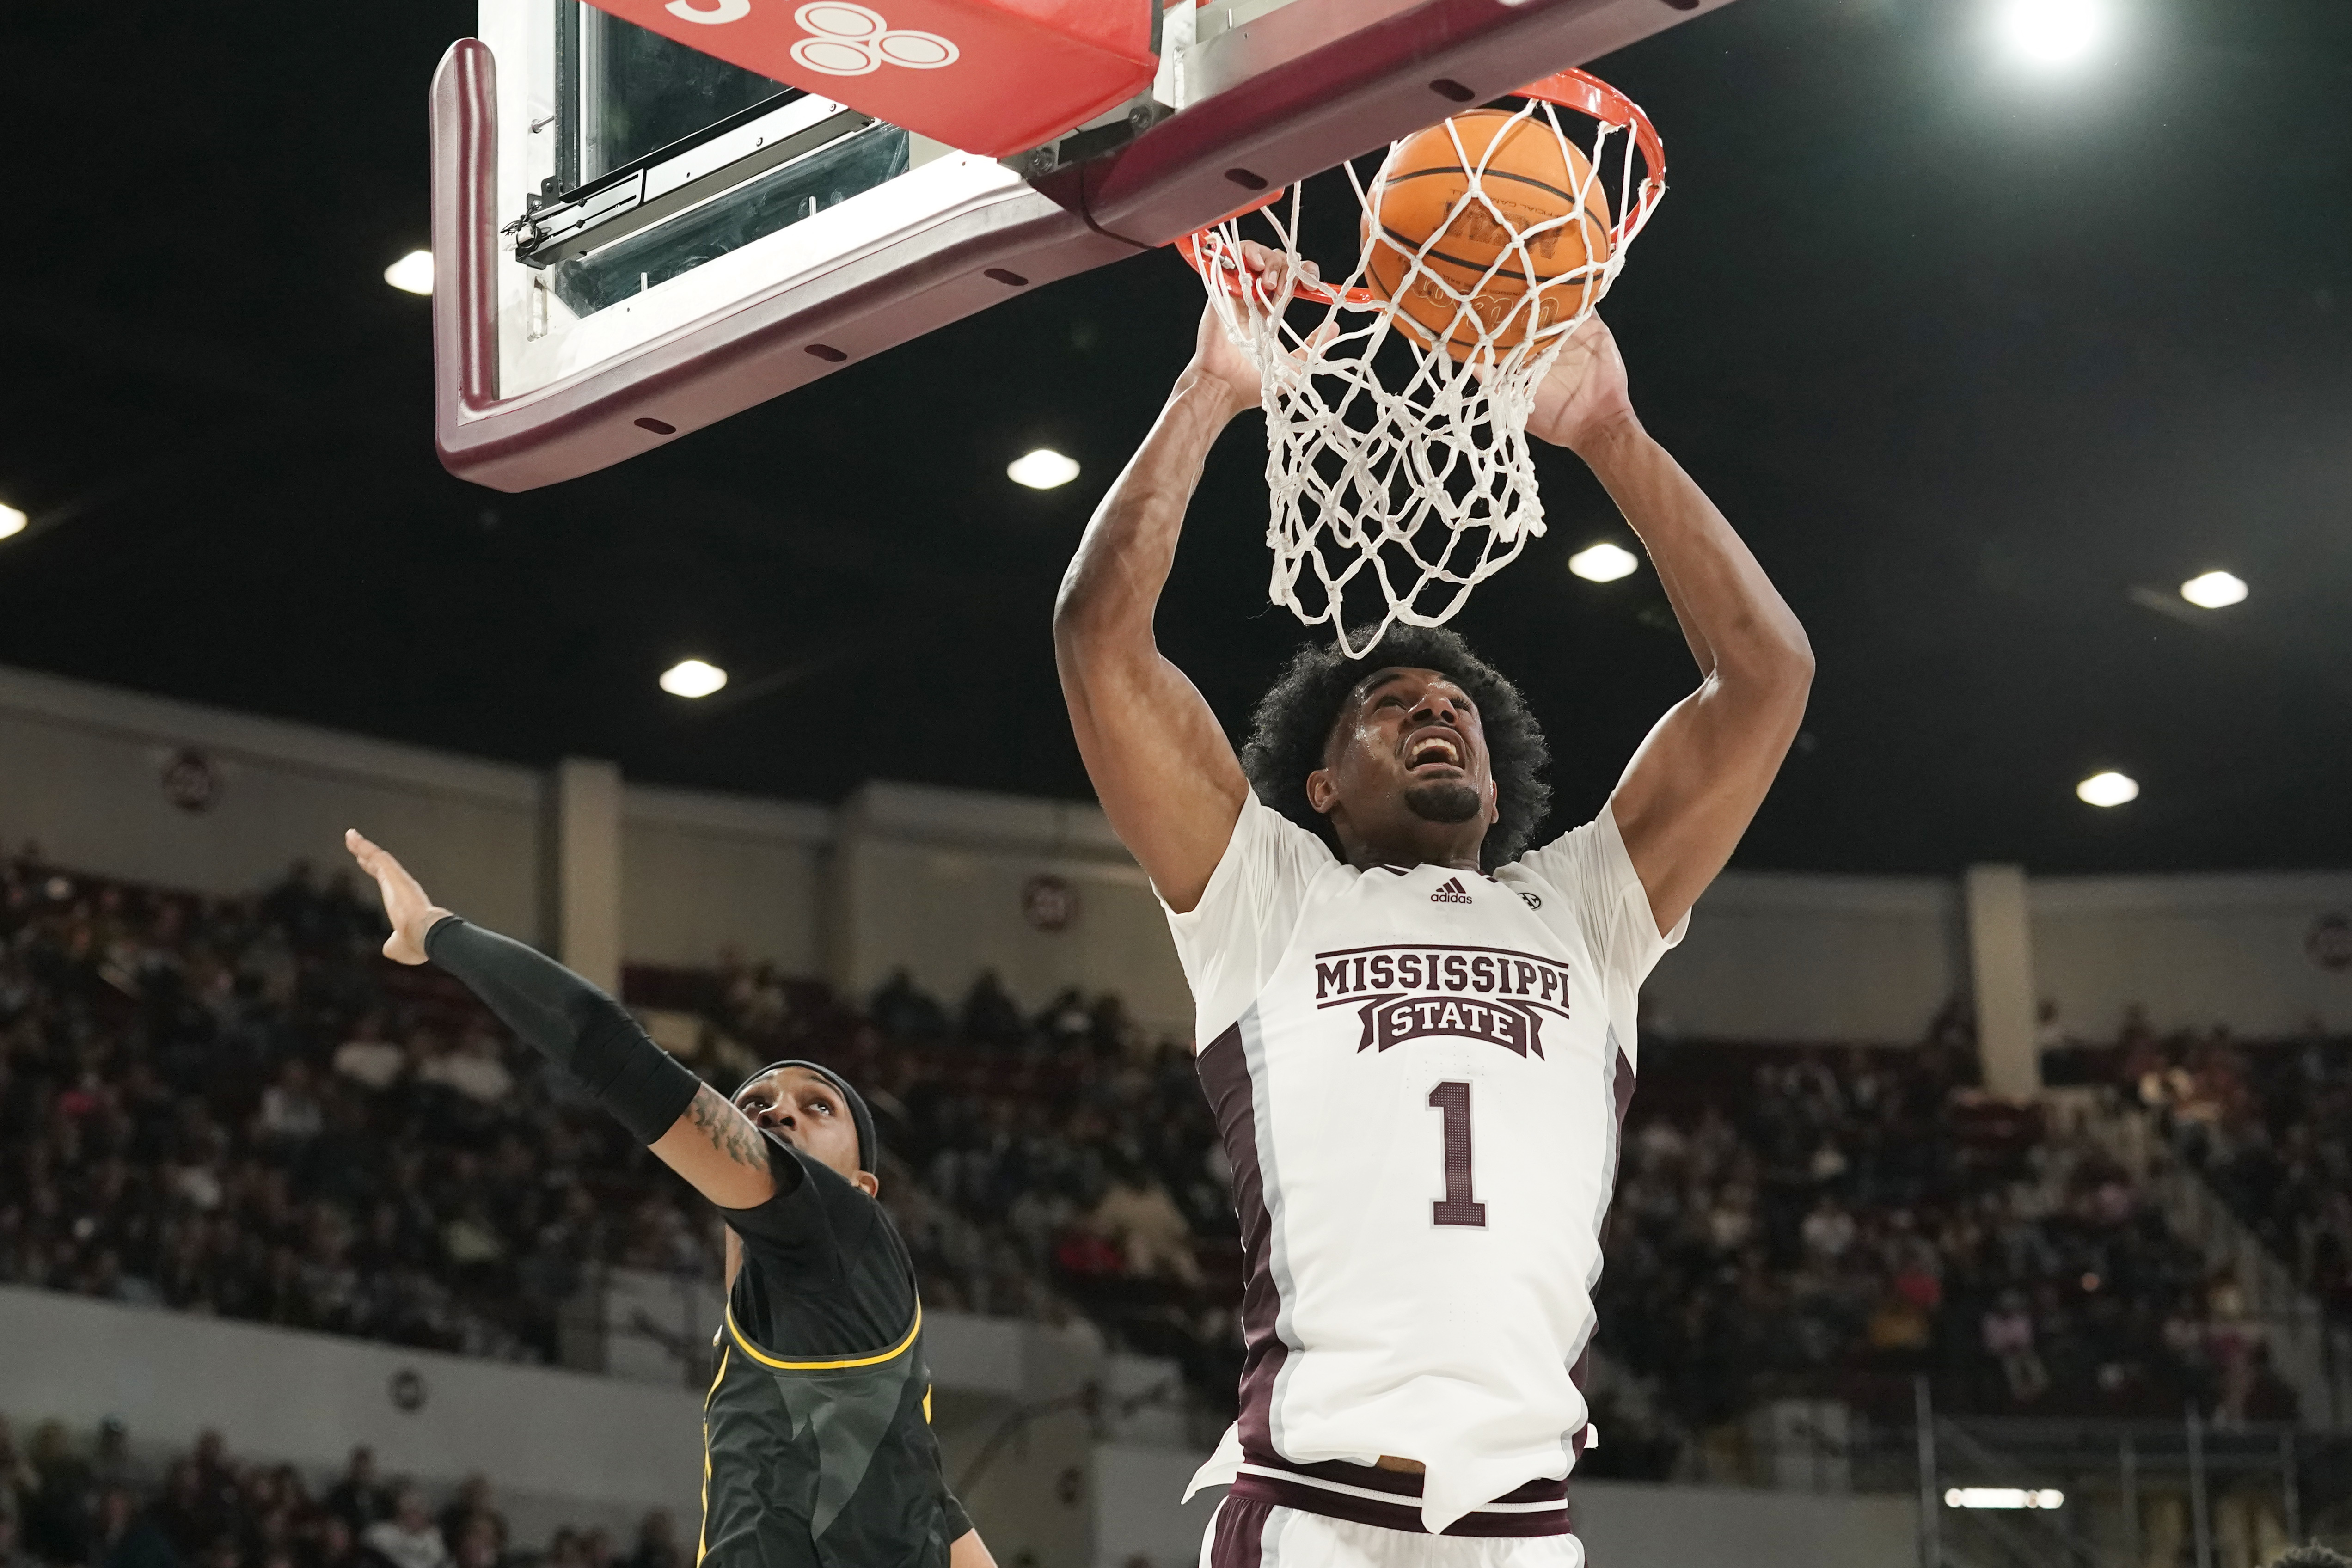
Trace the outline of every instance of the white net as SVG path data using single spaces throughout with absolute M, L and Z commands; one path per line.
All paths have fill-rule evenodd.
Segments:
M 1454 616 L 1475 586 L 1511 562 L 1545 524 L 1526 431 L 1539 384 L 1567 339 L 1604 294 L 1664 188 L 1654 135 L 1641 147 L 1643 178 L 1635 179 L 1638 111 L 1594 81 L 1625 117 L 1600 120 L 1588 153 L 1568 137 L 1554 102 L 1532 98 L 1502 125 L 1484 123 L 1466 141 L 1458 120 L 1444 124 L 1462 189 L 1418 245 L 1406 244 L 1381 221 L 1382 185 L 1412 139 L 1394 144 L 1370 182 L 1346 165 L 1364 217 L 1357 262 L 1342 285 L 1318 287 L 1299 247 L 1301 195 L 1211 226 L 1186 243 L 1225 330 L 1260 371 L 1267 431 L 1272 597 L 1310 626 L 1328 622 L 1345 654 L 1361 658 L 1392 622 L 1434 626 Z M 1530 223 L 1526 200 L 1489 190 L 1488 163 L 1531 134 L 1556 138 L 1573 196 L 1556 216 Z M 1255 276 L 1238 263 L 1245 238 L 1277 252 L 1283 265 Z M 1464 235 L 1492 244 L 1493 260 L 1463 264 Z M 1565 239 L 1575 264 L 1553 270 Z

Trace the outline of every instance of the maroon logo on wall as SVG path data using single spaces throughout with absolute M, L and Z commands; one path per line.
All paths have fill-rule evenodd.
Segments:
M 176 807 L 190 813 L 203 813 L 216 804 L 223 788 L 219 768 L 203 752 L 192 748 L 182 748 L 172 758 L 163 772 L 161 782 L 165 797 Z
M 2315 920 L 2306 936 L 2305 953 L 2315 966 L 2333 973 L 2352 970 L 2352 919 L 2339 912 L 2322 915 Z
M 1077 911 L 1077 896 L 1075 889 L 1066 879 L 1051 874 L 1041 874 L 1029 879 L 1022 890 L 1022 909 L 1024 917 L 1033 928 L 1045 931 L 1058 931 L 1066 928 L 1074 920 Z

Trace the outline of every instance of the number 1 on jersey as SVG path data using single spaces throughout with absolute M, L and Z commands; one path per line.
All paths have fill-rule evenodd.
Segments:
M 1445 1198 L 1432 1204 L 1433 1225 L 1485 1227 L 1486 1205 L 1474 1200 L 1469 1083 L 1444 1080 L 1430 1092 L 1427 1103 L 1443 1114 L 1443 1150 Z

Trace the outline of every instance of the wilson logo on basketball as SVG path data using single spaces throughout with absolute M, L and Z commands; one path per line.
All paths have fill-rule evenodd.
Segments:
M 1458 878 L 1450 878 L 1434 892 L 1430 896 L 1430 901 L 1433 902 L 1468 905 L 1475 902 Z

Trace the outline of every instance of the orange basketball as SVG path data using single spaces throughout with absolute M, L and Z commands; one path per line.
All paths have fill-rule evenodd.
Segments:
M 1380 224 L 1365 280 L 1374 292 L 1397 305 L 1401 318 L 1427 342 L 1444 337 L 1448 354 L 1460 361 L 1476 348 L 1480 325 L 1498 353 L 1517 345 L 1532 331 L 1575 318 L 1598 293 L 1611 243 L 1608 200 L 1583 153 L 1564 141 L 1540 114 L 1523 118 L 1500 110 L 1482 108 L 1415 134 L 1397 146 L 1371 195 L 1364 228 Z M 1412 258 L 1443 225 L 1443 232 L 1411 280 Z M 1590 263 L 1595 270 L 1563 282 L 1552 281 Z M 1470 295 L 1470 317 L 1457 317 L 1462 295 Z M 1474 175 L 1486 200 L 1470 197 Z M 1578 192 L 1583 192 L 1583 212 L 1576 214 Z M 1526 235 L 1524 257 L 1514 243 Z

